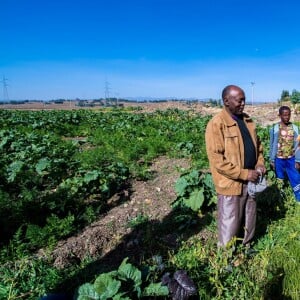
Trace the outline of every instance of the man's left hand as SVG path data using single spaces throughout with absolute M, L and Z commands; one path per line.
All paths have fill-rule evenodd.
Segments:
M 264 175 L 266 172 L 266 167 L 263 165 L 257 165 L 256 167 L 256 171 L 260 172 Z

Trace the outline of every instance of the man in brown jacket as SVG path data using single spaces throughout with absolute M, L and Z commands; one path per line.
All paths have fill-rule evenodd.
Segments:
M 255 182 L 261 173 L 265 174 L 266 170 L 264 163 L 262 146 L 257 137 L 254 121 L 247 114 L 243 113 L 245 105 L 245 93 L 240 87 L 233 85 L 229 85 L 223 89 L 222 98 L 224 106 L 221 112 L 212 118 L 207 125 L 205 136 L 206 142 L 206 148 L 214 183 L 218 197 L 218 246 L 226 246 L 231 239 L 238 236 L 241 230 L 244 229 L 243 244 L 248 246 L 254 235 L 256 223 L 256 200 L 248 194 L 247 185 L 249 181 Z

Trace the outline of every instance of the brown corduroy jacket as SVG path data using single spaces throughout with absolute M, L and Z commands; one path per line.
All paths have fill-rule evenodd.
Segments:
M 205 136 L 207 153 L 215 187 L 218 194 L 225 195 L 240 195 L 242 191 L 242 183 L 247 182 L 248 173 L 248 169 L 244 169 L 244 146 L 242 136 L 237 123 L 227 111 L 223 108 L 221 112 L 214 116 L 207 125 Z M 257 136 L 255 124 L 251 118 L 246 114 L 244 114 L 244 120 L 251 136 L 256 149 L 257 165 L 264 165 L 263 150 L 262 146 Z

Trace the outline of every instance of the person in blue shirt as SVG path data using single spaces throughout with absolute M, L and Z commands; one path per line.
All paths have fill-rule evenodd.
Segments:
M 270 162 L 271 168 L 275 170 L 276 176 L 279 180 L 283 180 L 288 178 L 294 193 L 296 200 L 300 202 L 300 174 L 296 168 L 295 155 L 295 151 L 297 147 L 298 143 L 297 138 L 299 134 L 298 127 L 290 121 L 291 115 L 291 109 L 287 106 L 281 106 L 279 109 L 280 122 L 272 126 L 270 130 Z

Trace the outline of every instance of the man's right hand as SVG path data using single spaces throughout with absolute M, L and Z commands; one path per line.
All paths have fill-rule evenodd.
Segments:
M 270 162 L 270 168 L 273 170 L 275 170 L 275 163 L 274 162 Z
M 260 175 L 260 173 L 255 170 L 253 170 L 249 169 L 248 172 L 248 176 L 247 180 L 250 181 L 254 182 L 257 181 L 257 180 Z

